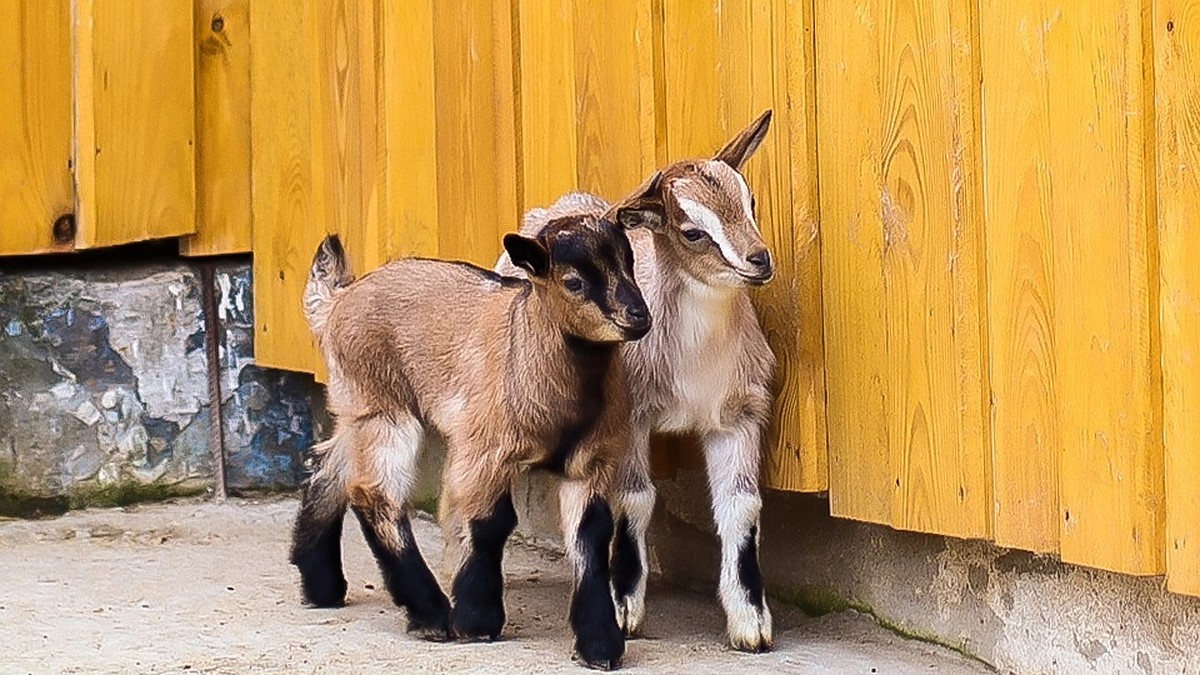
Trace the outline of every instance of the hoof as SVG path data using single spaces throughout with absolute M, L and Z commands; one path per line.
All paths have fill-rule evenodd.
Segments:
M 644 615 L 644 598 L 635 597 L 631 595 L 615 599 L 616 618 L 619 627 L 626 638 L 635 638 L 639 636 Z
M 597 634 L 576 637 L 575 658 L 588 668 L 599 670 L 614 670 L 620 667 L 620 662 L 625 650 L 625 640 L 623 635 L 618 629 L 610 634 L 606 631 L 601 631 Z
M 481 641 L 492 642 L 499 639 L 505 622 L 505 613 L 503 605 L 487 606 L 480 605 L 466 606 L 460 604 L 452 610 L 451 623 L 455 637 L 467 641 Z
M 422 617 L 414 615 L 410 610 L 407 631 L 424 640 L 436 642 L 445 642 L 451 640 L 453 636 L 451 629 L 449 612 L 444 610 L 429 616 Z
M 342 579 L 324 580 L 314 583 L 304 583 L 302 589 L 303 602 L 306 606 L 314 608 L 338 608 L 344 606 L 347 589 L 347 582 L 343 577 Z
M 739 651 L 756 654 L 770 652 L 772 648 L 772 619 L 769 611 L 765 604 L 760 608 L 746 607 L 744 611 L 737 612 L 729 616 L 727 625 L 729 637 L 729 643 L 732 648 Z

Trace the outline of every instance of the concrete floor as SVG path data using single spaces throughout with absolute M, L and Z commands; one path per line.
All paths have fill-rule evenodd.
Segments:
M 304 609 L 299 603 L 295 571 L 286 563 L 289 527 L 297 505 L 293 499 L 215 503 L 190 502 L 77 512 L 50 521 L 0 521 L 0 673 L 218 672 L 223 673 L 473 672 L 484 673 L 584 672 L 569 660 L 570 639 L 565 620 L 569 573 L 560 555 L 513 540 L 506 555 L 508 623 L 503 641 L 492 644 L 432 644 L 405 635 L 403 612 L 392 605 L 356 526 L 348 521 L 345 558 L 350 588 L 347 607 L 335 610 Z M 774 602 L 776 651 L 762 655 L 744 655 L 723 648 L 723 619 L 715 599 L 659 585 L 651 586 L 646 638 L 629 642 L 624 665 L 628 672 L 984 673 L 991 671 L 950 651 L 898 637 L 853 611 L 811 619 L 793 608 Z M 443 546 L 437 525 L 423 519 L 414 525 L 420 544 L 436 570 Z

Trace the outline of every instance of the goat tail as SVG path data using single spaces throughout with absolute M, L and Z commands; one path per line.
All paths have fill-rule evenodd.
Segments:
M 319 337 L 323 334 L 334 296 L 335 291 L 351 283 L 354 279 L 349 267 L 345 251 L 337 234 L 330 234 L 322 242 L 315 253 L 303 297 L 304 312 L 314 334 Z

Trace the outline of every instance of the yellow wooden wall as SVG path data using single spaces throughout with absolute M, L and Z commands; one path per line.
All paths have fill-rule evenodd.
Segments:
M 776 112 L 770 136 L 747 170 L 780 273 L 754 300 L 780 362 L 777 404 L 764 469 L 768 486 L 828 494 L 834 514 L 904 529 L 991 540 L 1081 564 L 1140 575 L 1164 574 L 1172 591 L 1200 593 L 1200 348 L 1200 0 L 845 0 L 609 0 L 158 0 L 0 0 L 0 256 L 178 237 L 184 255 L 254 253 L 258 358 L 263 364 L 320 373 L 319 360 L 298 301 L 314 246 L 328 232 L 341 232 L 359 272 L 409 253 L 493 263 L 502 233 L 517 229 L 522 211 L 578 188 L 616 200 L 669 160 L 708 155 L 766 108 Z M 676 443 L 659 469 L 695 463 Z

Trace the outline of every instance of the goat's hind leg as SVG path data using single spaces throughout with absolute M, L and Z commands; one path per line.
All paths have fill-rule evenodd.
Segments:
M 411 528 L 407 502 L 416 481 L 417 462 L 424 434 L 418 422 L 411 418 L 392 420 L 377 417 L 358 422 L 356 477 L 349 490 L 351 505 L 360 522 L 365 537 L 374 555 L 395 604 L 405 608 L 408 614 L 408 630 L 428 639 L 444 640 L 449 637 L 450 606 L 446 597 L 421 554 Z
M 706 464 L 712 496 L 714 517 L 721 545 L 720 598 L 725 610 L 730 643 L 736 649 L 753 652 L 769 651 L 772 644 L 772 618 L 765 600 L 758 554 L 758 536 L 761 501 L 758 484 L 761 430 L 757 426 L 745 425 L 731 430 L 712 433 L 704 438 Z
M 319 467 L 304 486 L 300 509 L 293 527 L 290 561 L 300 572 L 303 598 L 306 603 L 318 607 L 338 607 L 344 604 L 347 586 L 343 572 L 341 554 L 341 539 L 346 503 L 346 484 L 349 468 L 340 441 L 345 441 L 344 434 L 335 434 L 334 438 L 317 446 L 315 450 Z

